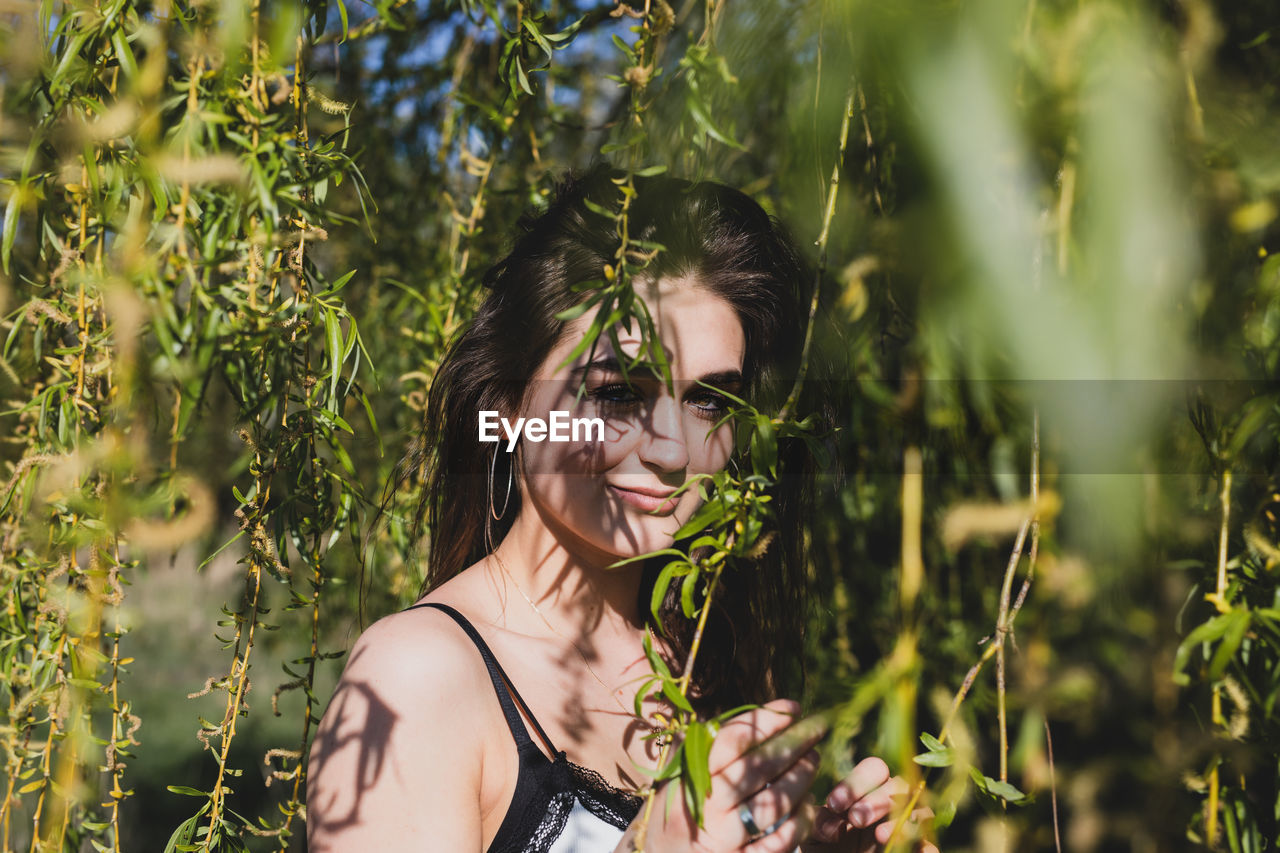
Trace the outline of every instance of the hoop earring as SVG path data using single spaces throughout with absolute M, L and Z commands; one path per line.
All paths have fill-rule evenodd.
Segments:
M 507 511 L 513 485 L 514 459 L 508 465 L 508 481 L 501 512 L 494 507 L 494 480 L 496 472 L 496 462 L 499 451 L 495 448 L 492 458 L 488 481 L 489 502 L 490 515 L 493 521 L 501 521 Z

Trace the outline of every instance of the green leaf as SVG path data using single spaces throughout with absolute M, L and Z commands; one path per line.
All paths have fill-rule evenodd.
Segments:
M 138 77 L 138 69 L 132 49 L 129 45 L 122 28 L 117 27 L 112 33 L 110 41 L 120 67 L 126 80 L 133 81 Z
M 994 779 L 981 773 L 976 767 L 970 767 L 969 772 L 979 789 L 993 797 L 1004 800 L 1012 805 L 1022 805 L 1030 802 L 1030 798 L 1010 783 Z
M 614 45 L 627 59 L 629 63 L 634 64 L 637 57 L 635 51 L 619 36 L 614 33 L 611 38 Z
M 1221 638 L 1231 626 L 1231 613 L 1221 614 L 1198 626 L 1189 633 L 1177 649 L 1173 665 L 1173 682 L 1185 686 L 1191 684 L 1191 679 L 1184 671 L 1193 651 L 1203 644 Z
M 49 78 L 50 88 L 58 89 L 63 79 L 67 74 L 74 62 L 81 61 L 79 54 L 88 39 L 96 33 L 96 29 L 86 28 L 78 31 L 73 35 L 68 45 L 62 50 L 61 59 Z
M 517 56 L 514 60 L 514 64 L 520 88 L 529 95 L 533 95 L 534 93 L 520 60 Z
M 582 201 L 585 207 L 590 211 L 608 219 L 612 219 L 616 216 L 613 212 L 601 205 L 585 197 Z
M 755 432 L 753 436 L 751 447 L 751 459 L 754 472 L 763 474 L 767 471 L 769 475 L 776 478 L 777 474 L 777 437 L 773 422 L 767 415 L 758 414 L 755 419 Z
M 676 574 L 676 563 L 672 562 L 663 568 L 654 584 L 650 602 L 650 611 L 658 627 L 662 628 L 660 610 L 670 585 Z
M 354 268 L 340 277 L 321 293 L 317 295 L 316 299 L 327 299 L 337 294 L 351 281 L 357 270 Z
M 567 322 L 573 320 L 582 315 L 594 305 L 602 298 L 603 294 L 596 293 L 585 301 L 554 315 L 556 319 Z
M 225 549 L 245 535 L 245 530 L 240 530 L 228 540 L 220 546 L 211 554 L 202 561 L 197 568 L 197 572 L 203 569 Z M 248 501 L 241 499 L 241 504 L 247 504 Z
M 348 12 L 345 5 L 344 0 L 337 0 L 337 6 L 341 22 L 342 34 L 339 43 L 345 42 L 348 37 L 349 29 Z
M 646 657 L 653 671 L 666 679 L 670 679 L 672 676 L 669 668 L 659 654 L 654 650 L 649 632 L 645 632 L 645 636 L 642 642 Z
M 954 761 L 954 753 L 950 750 L 935 752 L 927 752 L 914 756 L 913 760 L 916 764 L 927 767 L 945 767 L 950 766 Z
M 1241 608 L 1233 610 L 1226 615 L 1230 617 L 1221 642 L 1215 651 L 1210 663 L 1207 674 L 1208 680 L 1215 681 L 1222 677 L 1227 667 L 1238 649 L 1251 622 L 1251 613 L 1246 609 Z
M 186 820 L 177 827 L 169 839 L 165 849 L 165 853 L 174 853 L 178 851 L 195 849 L 193 844 L 201 818 L 208 810 L 211 805 L 207 802 L 197 813 Z
M 921 743 L 931 752 L 943 751 L 948 748 L 938 739 L 927 732 L 923 732 L 920 736 Z
M 932 767 L 948 767 L 955 761 L 954 749 L 946 746 L 928 732 L 920 734 L 920 740 L 928 751 L 922 754 L 914 756 L 913 761 L 921 766 Z
M 23 194 L 19 186 L 14 186 L 6 205 L 3 228 L 2 243 L 0 247 L 0 266 L 7 275 L 10 271 L 10 262 L 13 244 L 15 239 L 19 216 L 20 201 Z
M 673 548 L 666 548 L 638 555 L 633 557 L 620 560 L 610 564 L 608 569 L 615 569 L 635 562 L 648 560 L 660 556 L 671 556 L 677 558 L 683 558 L 686 556 L 684 552 Z
M 694 711 L 686 696 L 681 693 L 675 681 L 668 679 L 663 679 L 662 693 L 675 707 L 687 713 L 693 713 Z
M 685 731 L 684 744 L 684 757 L 685 779 L 691 789 L 695 805 L 694 814 L 698 821 L 699 826 L 703 826 L 703 806 L 711 790 L 711 775 L 709 765 L 709 753 L 714 739 L 706 722 L 698 721 L 690 724 Z
M 649 695 L 652 686 L 654 682 L 661 681 L 660 677 L 653 675 L 644 679 L 635 696 L 634 701 L 634 712 L 637 717 L 643 717 L 643 701 Z
M 576 34 L 588 17 L 584 15 L 557 33 L 548 33 L 544 35 L 547 39 L 557 43 L 561 47 L 567 46 L 561 42 L 566 42 Z
M 707 112 L 705 107 L 695 95 L 691 95 L 686 98 L 686 107 L 697 128 L 707 135 L 727 146 L 739 150 L 745 150 L 743 145 L 730 137 L 718 128 Z
M 697 611 L 697 607 L 694 598 L 696 591 L 697 584 L 700 574 L 695 567 L 695 570 L 683 578 L 681 586 L 681 606 L 684 616 L 691 619 Z
M 675 534 L 676 539 L 682 539 L 710 527 L 723 519 L 728 510 L 720 500 L 712 500 L 701 507 Z
M 552 55 L 554 49 L 552 45 L 543 34 L 536 22 L 531 18 L 526 17 L 522 21 L 522 26 L 532 37 L 548 58 Z
M 325 309 L 326 347 L 330 367 L 329 400 L 333 410 L 336 414 L 340 409 L 336 397 L 337 386 L 340 377 L 342 361 L 342 338 L 340 324 L 336 315 L 332 309 Z
M 589 328 L 583 337 L 559 367 L 561 369 L 571 364 L 597 341 L 604 324 L 604 319 L 611 306 L 608 298 L 602 300 L 601 304 Z
M 187 786 L 177 785 L 170 785 L 166 788 L 171 792 L 185 796 L 200 797 L 210 797 L 210 792 L 201 791 Z

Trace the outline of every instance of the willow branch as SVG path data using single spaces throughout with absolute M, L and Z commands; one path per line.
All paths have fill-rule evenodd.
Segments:
M 827 267 L 827 248 L 831 223 L 833 219 L 840 180 L 840 171 L 847 146 L 849 126 L 853 110 L 854 90 L 852 86 L 847 94 L 841 125 L 837 155 L 830 178 L 820 234 L 816 242 L 819 252 L 818 263 L 809 308 L 805 335 L 797 376 L 790 392 L 779 414 L 779 419 L 786 420 L 797 404 L 802 384 L 809 367 L 814 330 L 821 291 L 821 283 Z

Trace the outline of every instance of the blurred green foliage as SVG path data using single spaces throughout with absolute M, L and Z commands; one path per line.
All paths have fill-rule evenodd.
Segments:
M 1280 812 L 1280 596 L 1280 263 L 1272 253 L 1280 236 L 1280 19 L 1269 0 L 1060 0 L 593 3 L 574 0 L 449 2 L 20 0 L 0 5 L 0 315 L 0 663 L 3 701 L 0 849 L 302 849 L 304 750 L 358 623 L 409 603 L 423 579 L 410 527 L 415 471 L 372 524 L 397 462 L 416 437 L 425 390 L 447 342 L 471 314 L 485 266 L 503 253 L 520 212 L 545 200 L 558 173 L 599 159 L 745 187 L 810 247 L 823 284 L 813 376 L 842 413 L 813 521 L 807 701 L 841 709 L 835 764 L 872 750 L 924 785 L 922 799 L 952 823 L 938 832 L 944 850 L 1080 850 L 1274 849 Z

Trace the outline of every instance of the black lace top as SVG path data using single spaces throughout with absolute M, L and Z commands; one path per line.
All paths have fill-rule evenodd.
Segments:
M 548 853 L 565 832 L 576 805 L 593 817 L 618 830 L 624 830 L 638 812 L 641 802 L 638 796 L 609 785 L 598 773 L 568 761 L 564 752 L 556 750 L 483 639 L 465 617 L 447 605 L 428 603 L 409 608 L 428 607 L 440 610 L 452 617 L 475 644 L 485 663 L 503 712 L 516 744 L 519 758 L 518 776 L 511 804 L 489 848 L 487 853 Z M 554 753 L 554 760 L 548 758 L 530 736 L 515 703 L 524 711 L 539 736 Z M 575 844 L 567 844 L 574 853 L 595 853 Z M 611 853 L 611 847 L 597 853 Z

